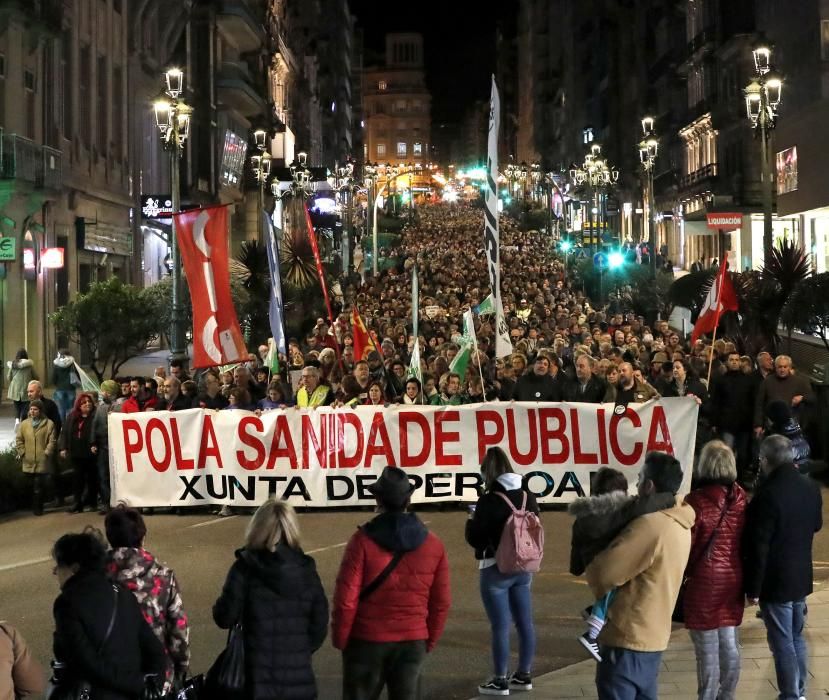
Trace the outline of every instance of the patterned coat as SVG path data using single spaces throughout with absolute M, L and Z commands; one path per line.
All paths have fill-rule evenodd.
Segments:
M 190 656 L 188 618 L 184 611 L 178 583 L 173 571 L 156 560 L 153 555 L 142 548 L 118 548 L 109 553 L 111 558 L 107 569 L 110 577 L 135 595 L 144 618 L 163 646 L 167 662 L 167 681 L 172 680 L 173 674 L 183 678 L 189 666 Z

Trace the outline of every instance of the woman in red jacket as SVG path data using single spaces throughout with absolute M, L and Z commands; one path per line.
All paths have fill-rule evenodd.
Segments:
M 343 700 L 358 700 L 376 697 L 386 685 L 389 700 L 416 700 L 423 661 L 442 635 L 450 604 L 450 590 L 447 558 L 443 544 L 414 514 L 406 512 L 413 489 L 405 472 L 397 467 L 386 467 L 378 480 L 368 487 L 376 499 L 380 514 L 359 529 L 349 540 L 339 571 L 333 600 L 332 633 L 334 647 L 343 651 Z
M 744 606 L 740 544 L 745 521 L 746 493 L 736 482 L 737 472 L 734 453 L 724 442 L 709 441 L 702 450 L 696 470 L 696 487 L 686 498 L 686 503 L 694 508 L 696 519 L 692 531 L 692 545 L 685 574 L 687 578 L 683 605 L 685 625 L 693 642 L 697 659 L 698 695 L 699 700 L 733 700 L 740 675 L 740 660 L 737 629 L 742 622 Z

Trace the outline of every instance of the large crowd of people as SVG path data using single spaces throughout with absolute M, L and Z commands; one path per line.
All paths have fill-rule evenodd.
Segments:
M 496 358 L 493 315 L 475 313 L 476 346 L 464 372 L 453 371 L 453 362 L 464 347 L 462 314 L 485 303 L 490 291 L 484 255 L 482 210 L 463 205 L 425 206 L 385 255 L 397 262 L 375 279 L 343 281 L 346 307 L 330 324 L 321 318 L 305 336 L 290 338 L 277 375 L 266 366 L 267 344 L 231 370 L 205 370 L 192 377 L 181 361 L 157 370 L 155 377 L 125 377 L 103 382 L 99 398 L 76 390 L 71 376 L 63 377 L 57 403 L 45 397 L 23 350 L 9 369 L 20 417 L 16 448 L 34 485 L 33 513 L 42 515 L 47 484 L 61 456 L 74 471 L 72 511 L 98 507 L 105 513 L 109 551 L 94 533 L 64 536 L 55 544 L 54 557 L 62 591 L 56 606 L 56 656 L 108 698 L 132 698 L 141 693 L 141 673 L 155 673 L 169 687 L 183 683 L 189 662 L 188 624 L 173 572 L 142 549 L 146 527 L 140 513 L 124 507 L 110 508 L 107 413 L 189 409 L 265 411 L 297 407 L 381 405 L 452 405 L 490 401 L 565 401 L 625 405 L 662 397 L 693 397 L 700 406 L 693 491 L 678 497 L 683 471 L 671 455 L 650 453 L 632 497 L 625 475 L 605 467 L 596 475 L 590 497 L 575 503 L 571 573 L 585 576 L 595 597 L 581 643 L 598 662 L 597 685 L 601 698 L 655 697 L 660 655 L 668 646 L 672 614 L 683 618 L 697 653 L 699 698 L 733 698 L 739 679 L 738 631 L 745 601 L 759 605 L 768 630 L 782 698 L 806 697 L 805 646 L 801 632 L 806 597 L 811 591 L 811 541 L 822 525 L 820 491 L 800 473 L 814 468 L 810 440 L 816 406 L 811 384 L 787 355 L 744 356 L 729 338 L 691 344 L 664 320 L 643 319 L 622 308 L 601 307 L 575 286 L 543 233 L 521 231 L 506 216 L 501 219 L 503 305 L 513 350 Z M 343 698 L 372 698 L 386 685 L 391 699 L 416 699 L 424 656 L 439 641 L 450 607 L 446 554 L 441 543 L 408 509 L 411 486 L 399 470 L 389 468 L 372 487 L 380 511 L 347 545 L 332 599 L 332 642 L 343 654 Z M 310 658 L 325 639 L 330 607 L 311 558 L 301 552 L 298 520 L 288 504 L 272 499 L 257 510 L 213 612 L 220 628 L 243 624 L 250 656 L 244 698 L 316 697 Z M 515 509 L 538 513 L 538 506 L 505 455 L 494 447 L 482 463 L 483 493 L 470 515 L 465 534 L 479 566 L 482 603 L 491 626 L 493 675 L 477 688 L 484 696 L 531 690 L 535 645 L 530 572 L 499 570 L 495 554 Z M 93 668 L 69 641 L 81 619 L 89 651 L 105 642 L 111 597 L 124 626 L 141 610 L 154 635 L 134 633 L 119 670 Z M 374 339 L 358 357 L 351 305 L 359 312 Z M 411 270 L 419 272 L 419 337 L 412 336 Z M 519 664 L 509 670 L 509 625 L 518 628 Z M 136 606 L 128 601 L 106 581 L 115 581 L 135 594 Z M 31 680 L 33 662 L 21 652 L 27 671 L 21 676 Z M 12 630 L 7 636 L 22 650 L 24 643 Z M 416 342 L 421 365 L 410 368 Z M 255 588 L 256 605 L 243 604 Z M 54 367 L 66 365 L 63 352 Z

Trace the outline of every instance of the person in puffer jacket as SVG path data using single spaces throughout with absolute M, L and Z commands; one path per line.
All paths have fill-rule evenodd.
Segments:
M 386 466 L 378 480 L 368 487 L 376 499 L 380 514 L 359 529 L 349 540 L 338 574 L 333 602 L 332 627 L 333 646 L 343 652 L 343 700 L 356 700 L 377 696 L 385 685 L 390 700 L 416 700 L 419 696 L 419 679 L 426 654 L 432 650 L 442 635 L 450 606 L 450 588 L 447 558 L 443 544 L 414 514 L 406 512 L 413 489 L 404 470 Z
M 539 509 L 534 495 L 525 489 L 521 475 L 514 472 L 508 457 L 501 448 L 493 447 L 487 451 L 481 466 L 485 492 L 474 506 L 470 506 L 470 517 L 466 524 L 465 536 L 468 544 L 474 548 L 479 570 L 480 593 L 491 627 L 494 676 L 477 687 L 480 695 L 508 695 L 510 690 L 527 691 L 532 689 L 532 666 L 535 652 L 536 636 L 533 622 L 531 589 L 533 574 L 528 572 L 504 574 L 499 571 L 495 561 L 496 553 L 505 525 L 513 512 L 501 496 L 506 497 L 515 508 L 521 508 L 526 497 L 526 510 L 538 514 Z M 513 675 L 508 674 L 510 624 L 515 623 L 519 642 L 518 666 Z
M 740 675 L 740 658 L 737 629 L 742 622 L 744 608 L 741 539 L 745 523 L 747 501 L 745 492 L 737 482 L 737 469 L 735 455 L 723 441 L 709 441 L 703 449 L 695 469 L 696 487 L 684 501 L 695 510 L 695 521 L 691 531 L 691 549 L 685 573 L 686 581 L 683 602 L 684 621 L 694 645 L 697 659 L 698 697 L 704 700 L 733 700 Z
M 111 579 L 134 594 L 145 620 L 163 646 L 166 660 L 165 679 L 167 689 L 178 685 L 185 679 L 190 661 L 189 630 L 188 618 L 184 611 L 178 583 L 173 571 L 155 559 L 153 555 L 143 548 L 147 530 L 142 515 L 136 510 L 120 504 L 107 514 L 105 521 L 106 537 L 112 549 L 109 554 L 106 570 Z
M 793 457 L 793 462 L 798 469 L 805 473 L 809 470 L 804 468 L 810 463 L 811 451 L 810 446 L 804 435 L 799 422 L 795 419 L 789 406 L 783 401 L 776 400 L 769 403 L 765 410 L 767 421 L 767 435 L 781 435 L 789 439 L 792 445 Z
M 245 547 L 235 552 L 236 559 L 229 571 L 220 596 L 213 607 L 213 620 L 223 630 L 242 622 L 245 654 L 245 687 L 240 696 L 243 700 L 315 700 L 317 694 L 312 657 L 325 640 L 328 623 L 328 602 L 313 559 L 302 551 L 297 516 L 292 506 L 284 500 L 271 498 L 260 506 L 251 519 L 245 535 Z

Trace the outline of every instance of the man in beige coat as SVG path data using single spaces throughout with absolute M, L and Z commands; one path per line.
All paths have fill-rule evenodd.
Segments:
M 675 507 L 638 517 L 602 552 L 596 556 L 586 571 L 586 578 L 597 600 L 616 588 L 616 594 L 609 609 L 607 622 L 599 638 L 602 660 L 597 667 L 596 684 L 600 700 L 618 700 L 622 698 L 649 700 L 657 698 L 657 682 L 662 652 L 667 648 L 671 631 L 671 619 L 690 551 L 692 526 L 695 519 L 694 509 L 684 504 L 682 497 L 676 497 Z M 676 495 L 682 483 L 682 468 L 675 458 L 665 453 L 650 452 L 639 474 L 639 494 L 668 493 Z
M 12 626 L 5 622 L 0 622 L 0 700 L 14 700 L 33 697 L 40 697 L 45 689 L 45 678 L 42 668 L 31 655 L 24 639 Z
M 43 403 L 38 398 L 30 402 L 27 418 L 20 424 L 16 437 L 16 446 L 17 452 L 22 462 L 22 470 L 33 482 L 33 513 L 38 516 L 43 514 L 43 481 L 48 473 L 48 466 L 50 458 L 55 452 L 56 444 L 56 431 L 54 423 L 45 416 Z

